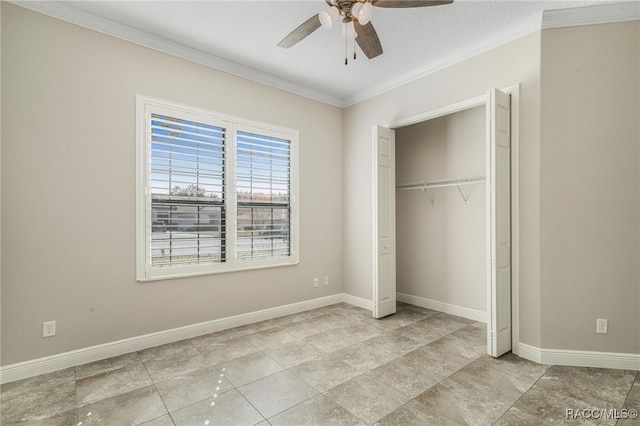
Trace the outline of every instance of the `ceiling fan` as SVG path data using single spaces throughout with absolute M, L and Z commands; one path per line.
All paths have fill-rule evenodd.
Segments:
M 374 58 L 382 54 L 383 50 L 378 36 L 370 21 L 373 6 L 384 8 L 403 8 L 426 7 L 450 4 L 455 0 L 324 0 L 330 7 L 318 13 L 303 23 L 278 43 L 278 47 L 289 48 L 301 41 L 323 25 L 327 30 L 331 28 L 334 22 L 340 19 L 343 24 L 343 35 L 347 40 L 354 38 L 365 55 L 370 59 Z

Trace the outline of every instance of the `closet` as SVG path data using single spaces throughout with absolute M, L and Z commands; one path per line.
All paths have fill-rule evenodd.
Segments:
M 397 129 L 395 137 L 396 205 L 396 289 L 399 300 L 418 302 L 431 307 L 484 321 L 486 313 L 487 264 L 486 205 L 486 107 L 482 105 L 476 107 Z
M 374 239 L 373 276 L 373 316 L 378 319 L 396 312 L 396 299 L 410 303 L 486 322 L 487 326 L 487 353 L 498 356 L 512 349 L 512 333 L 517 333 L 517 327 L 512 328 L 512 238 L 511 169 L 512 119 L 517 130 L 517 104 L 514 110 L 510 93 L 519 96 L 519 88 L 515 84 L 508 93 L 493 88 L 484 95 L 401 120 L 390 124 L 373 126 Z

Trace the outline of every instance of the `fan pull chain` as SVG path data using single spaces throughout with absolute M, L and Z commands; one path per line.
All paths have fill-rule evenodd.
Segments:
M 345 43 L 345 66 L 348 65 L 348 40 L 346 40 Z M 353 59 L 354 61 L 357 59 L 356 50 L 356 42 L 354 38 L 353 45 Z
M 356 59 L 356 41 L 354 37 L 353 44 L 353 58 L 355 62 Z
M 348 64 L 348 38 L 345 37 L 345 66 L 349 65 Z

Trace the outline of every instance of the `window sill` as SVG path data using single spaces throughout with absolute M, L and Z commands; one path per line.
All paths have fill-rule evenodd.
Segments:
M 262 269 L 276 268 L 290 266 L 294 266 L 300 264 L 298 258 L 280 262 L 259 263 L 255 262 L 237 262 L 234 268 L 222 266 L 224 267 L 214 269 L 210 267 L 204 268 L 195 268 L 188 271 L 180 271 L 175 268 L 166 268 L 166 272 L 159 275 L 137 277 L 136 282 L 148 282 L 191 277 L 239 272 Z M 154 268 L 152 272 L 160 271 L 164 268 Z

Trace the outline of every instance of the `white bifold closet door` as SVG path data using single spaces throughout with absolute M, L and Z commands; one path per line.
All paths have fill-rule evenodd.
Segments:
M 511 316 L 511 177 L 510 167 L 511 161 L 510 147 L 511 143 L 510 120 L 510 95 L 494 89 L 489 92 L 487 106 L 488 115 L 487 132 L 487 200 L 488 212 L 487 236 L 489 260 L 488 277 L 489 288 L 487 308 L 488 354 L 497 357 L 511 350 L 512 341 Z
M 374 244 L 375 249 L 374 272 L 374 288 L 373 295 L 374 303 L 373 316 L 378 319 L 396 313 L 396 271 L 395 190 L 395 130 L 380 126 L 374 129 L 375 156 L 374 154 Z

